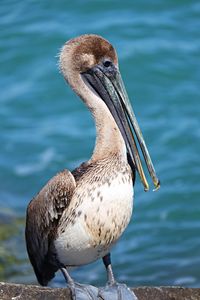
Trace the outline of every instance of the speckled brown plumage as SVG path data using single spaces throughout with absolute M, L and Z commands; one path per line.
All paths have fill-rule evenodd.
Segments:
M 105 158 L 100 161 L 83 163 L 71 173 L 67 170 L 62 171 L 51 179 L 30 203 L 27 209 L 26 237 L 28 253 L 36 274 L 38 281 L 43 285 L 53 278 L 55 273 L 59 267 L 53 243 L 53 241 L 60 233 L 64 232 L 69 224 L 73 225 L 82 213 L 79 208 L 85 196 L 88 202 L 95 200 L 95 192 L 97 188 L 101 189 L 104 184 L 109 186 L 118 173 L 127 180 L 132 181 L 132 176 L 136 176 L 131 171 L 129 165 L 121 161 L 119 157 L 113 156 L 114 157 Z M 122 224 L 116 224 L 116 217 L 111 210 L 107 209 L 107 216 L 112 216 L 113 230 L 104 229 L 104 225 L 98 216 L 100 205 L 96 209 L 96 215 L 92 215 L 88 214 L 84 216 L 86 226 L 88 230 L 93 237 L 93 247 L 101 245 L 104 247 L 110 244 L 119 236 L 125 225 L 126 218 Z M 76 191 L 77 186 L 82 190 L 82 194 L 76 194 L 76 201 L 72 207 L 68 209 L 72 197 Z M 90 188 L 84 191 L 84 185 L 89 184 Z M 101 200 L 101 194 L 98 190 L 97 197 Z

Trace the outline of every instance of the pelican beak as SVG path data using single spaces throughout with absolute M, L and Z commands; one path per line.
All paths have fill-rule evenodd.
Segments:
M 153 165 L 147 148 L 141 131 L 132 108 L 118 68 L 112 63 L 111 63 L 109 67 L 105 67 L 103 64 L 99 64 L 90 69 L 83 73 L 81 73 L 83 80 L 87 82 L 92 88 L 101 98 L 107 106 L 116 122 L 125 142 L 130 161 L 130 166 L 136 168 L 139 174 L 144 187 L 145 192 L 149 190 L 149 185 L 145 176 L 142 165 L 140 156 L 137 145 L 139 145 L 141 149 L 148 170 L 151 177 L 156 191 L 160 186 L 160 182 L 157 176 Z

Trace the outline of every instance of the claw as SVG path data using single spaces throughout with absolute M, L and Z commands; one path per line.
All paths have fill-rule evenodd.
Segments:
M 105 300 L 138 300 L 138 299 L 134 293 L 124 284 L 116 283 L 115 283 L 111 285 L 107 285 L 105 288 L 101 288 L 99 289 L 99 293 L 98 295 L 100 299 Z

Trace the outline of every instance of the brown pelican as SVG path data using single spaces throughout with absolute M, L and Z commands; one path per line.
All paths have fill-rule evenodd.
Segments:
M 64 170 L 53 177 L 47 183 L 30 203 L 27 209 L 26 228 L 26 241 L 28 254 L 39 283 L 45 286 L 54 276 L 56 271 L 60 269 L 71 288 L 73 299 L 97 299 L 97 295 L 102 299 L 136 299 L 133 294 L 115 281 L 111 266 L 110 253 L 111 248 L 119 238 L 129 223 L 132 214 L 133 198 L 133 187 L 135 179 L 135 170 L 139 173 L 144 189 L 148 191 L 148 184 L 144 174 L 137 145 L 141 148 L 146 164 L 156 189 L 159 188 L 159 181 L 157 177 L 140 130 L 132 109 L 120 75 L 116 51 L 110 43 L 102 37 L 90 34 L 81 36 L 70 40 L 63 46 L 60 55 L 60 69 L 65 79 L 77 95 L 81 98 L 93 115 L 96 126 L 96 144 L 92 156 L 88 161 L 83 163 L 73 171 Z M 101 257 L 107 270 L 108 282 L 107 288 L 97 291 L 89 287 L 76 284 L 68 273 L 70 267 L 75 267 L 91 263 Z M 117 291 L 115 298 L 113 291 Z

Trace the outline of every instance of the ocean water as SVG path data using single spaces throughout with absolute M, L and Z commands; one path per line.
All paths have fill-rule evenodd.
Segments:
M 161 180 L 161 189 L 157 192 L 144 193 L 139 179 L 136 181 L 134 211 L 133 217 L 125 233 L 112 251 L 113 268 L 117 279 L 132 286 L 151 285 L 178 285 L 196 287 L 200 285 L 200 141 L 200 64 L 200 1 L 127 1 L 102 1 L 76 0 L 72 1 L 2 0 L 0 10 L 0 186 L 0 280 L 12 282 L 37 283 L 33 271 L 27 257 L 24 239 L 24 227 L 26 207 L 30 200 L 55 173 L 64 168 L 72 169 L 80 163 L 90 157 L 95 141 L 95 128 L 89 112 L 65 83 L 57 67 L 59 48 L 69 39 L 84 33 L 94 33 L 102 35 L 114 45 L 118 53 L 121 72 L 134 110 L 144 135 L 157 172 Z M 104 285 L 106 278 L 103 264 L 99 261 L 74 271 L 73 276 L 81 282 L 89 282 L 96 285 Z M 63 278 L 58 274 L 51 286 L 66 286 Z

